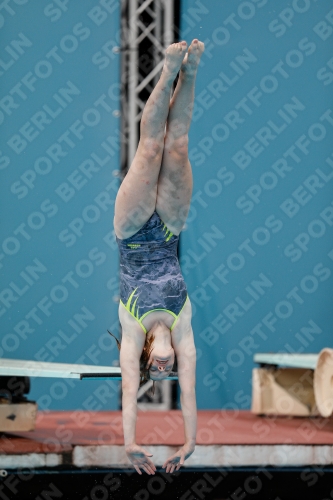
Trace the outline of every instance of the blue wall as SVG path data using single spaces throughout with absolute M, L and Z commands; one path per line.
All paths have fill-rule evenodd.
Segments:
M 193 324 L 198 351 L 197 378 L 198 408 L 249 408 L 251 401 L 251 379 L 254 352 L 312 353 L 332 345 L 333 197 L 333 104 L 332 100 L 333 80 L 333 9 L 330 0 L 233 1 L 229 2 L 182 0 L 181 37 L 189 43 L 197 37 L 207 45 L 197 77 L 195 106 L 190 134 L 190 156 L 194 177 L 194 191 L 187 227 L 182 236 L 182 267 L 194 309 Z
M 250 407 L 252 358 L 254 352 L 317 352 L 325 346 L 332 346 L 332 329 L 333 209 L 332 205 L 333 159 L 332 141 L 333 37 L 333 10 L 329 0 L 259 1 L 182 1 L 182 37 L 190 42 L 195 36 L 207 43 L 197 81 L 195 107 L 190 135 L 190 155 L 194 176 L 193 200 L 186 228 L 182 236 L 181 259 L 194 310 L 193 324 L 198 352 L 197 389 L 199 408 Z M 112 232 L 113 204 L 118 187 L 119 149 L 119 54 L 111 50 L 119 44 L 119 1 L 98 2 L 64 2 L 11 2 L 0 14 L 0 26 L 3 41 L 0 57 L 2 92 L 0 104 L 1 147 L 0 162 L 2 215 L 0 261 L 2 282 L 0 294 L 1 357 L 110 365 L 119 355 L 105 328 L 117 333 L 118 255 Z M 118 407 L 117 383 L 33 379 L 30 398 L 38 401 L 40 409 L 106 409 Z
M 118 356 L 117 347 L 105 330 L 109 327 L 117 334 L 117 287 L 118 257 L 112 232 L 113 208 L 118 185 L 119 153 L 119 54 L 111 50 L 119 45 L 120 14 L 118 1 L 94 2 L 87 1 L 69 2 L 64 0 L 51 2 L 37 1 L 12 2 L 1 10 L 0 21 L 2 44 L 0 63 L 2 96 L 0 109 L 1 147 L 0 159 L 2 212 L 0 262 L 2 277 L 0 306 L 1 334 L 0 357 L 60 362 L 110 365 Z M 34 378 L 29 399 L 37 399 L 40 409 L 72 408 L 95 409 L 118 408 L 117 383 L 43 379 Z

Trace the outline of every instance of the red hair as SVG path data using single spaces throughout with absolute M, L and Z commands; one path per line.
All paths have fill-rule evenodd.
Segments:
M 153 345 L 154 339 L 155 341 L 155 337 L 152 333 L 150 336 L 146 335 L 145 343 L 140 358 L 140 387 L 146 383 L 150 379 L 149 372 L 152 363 L 148 364 L 149 359 L 154 346 Z M 121 346 L 121 342 L 108 330 L 107 330 L 110 335 L 116 340 L 118 348 L 120 352 Z M 153 383 L 152 394 L 154 394 L 155 388 L 155 380 Z

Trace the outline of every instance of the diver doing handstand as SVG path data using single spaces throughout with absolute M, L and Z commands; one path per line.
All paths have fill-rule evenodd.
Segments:
M 142 470 L 149 474 L 154 474 L 156 470 L 148 452 L 136 443 L 137 395 L 140 384 L 148 380 L 158 381 L 166 378 L 171 372 L 176 356 L 179 386 L 181 390 L 180 400 L 184 423 L 185 444 L 163 464 L 168 473 L 178 469 L 193 452 L 195 447 L 197 418 L 195 388 L 196 353 L 191 322 L 191 305 L 177 255 L 178 240 L 188 214 L 192 192 L 192 173 L 188 153 L 188 135 L 192 114 L 196 74 L 204 44 L 195 38 L 188 48 L 186 42 L 174 43 L 167 48 L 162 73 L 144 108 L 140 125 L 140 139 L 134 159 L 118 191 L 115 206 L 114 229 L 120 253 L 120 293 L 119 316 L 122 329 L 122 340 L 118 343 L 122 376 L 122 406 L 124 438 L 126 454 L 138 473 Z M 174 92 L 171 97 L 174 80 L 179 72 L 179 78 Z

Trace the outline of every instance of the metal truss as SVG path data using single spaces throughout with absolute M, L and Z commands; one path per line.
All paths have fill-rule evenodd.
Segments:
M 121 0 L 121 31 L 122 35 L 121 46 L 121 123 L 121 179 L 125 175 L 135 154 L 140 134 L 140 122 L 142 111 L 147 100 L 156 83 L 162 68 L 165 50 L 167 46 L 178 40 L 179 0 Z

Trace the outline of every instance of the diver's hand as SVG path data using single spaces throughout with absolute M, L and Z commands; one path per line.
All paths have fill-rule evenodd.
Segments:
M 134 444 L 125 446 L 125 450 L 128 458 L 133 465 L 137 472 L 142 475 L 140 468 L 150 475 L 155 475 L 156 468 L 152 461 L 148 457 L 153 456 L 148 451 L 134 443 Z
M 177 452 L 168 459 L 165 462 L 162 467 L 162 468 L 166 468 L 166 473 L 170 472 L 171 473 L 175 472 L 173 471 L 178 471 L 182 465 L 183 465 L 185 460 L 190 457 L 190 455 L 194 452 L 195 446 L 191 444 L 184 444 Z

